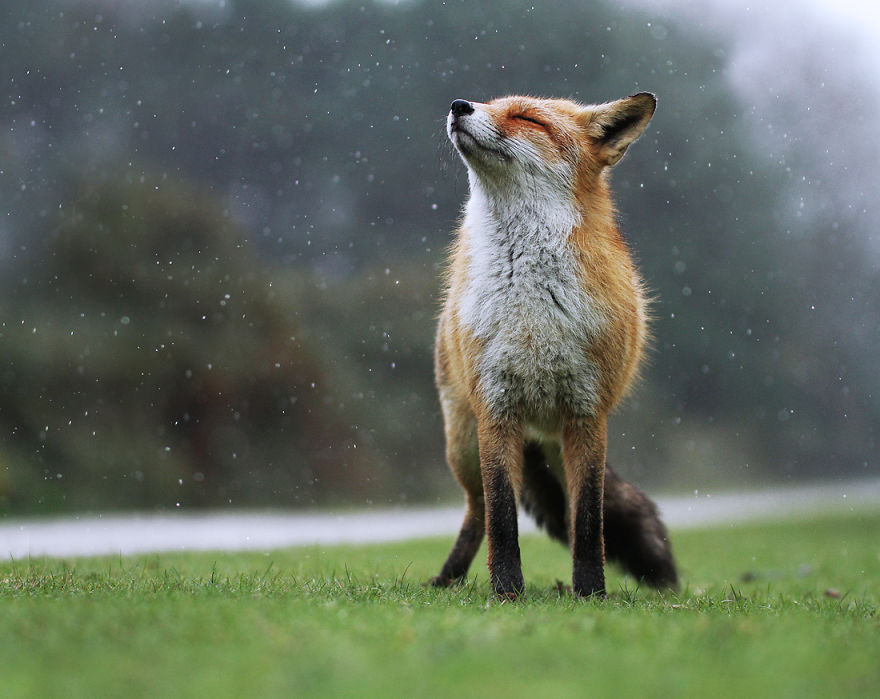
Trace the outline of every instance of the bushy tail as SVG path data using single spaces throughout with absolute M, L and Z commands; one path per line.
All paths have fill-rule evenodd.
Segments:
M 606 558 L 620 564 L 627 573 L 657 588 L 678 588 L 678 577 L 666 530 L 654 502 L 640 490 L 623 480 L 606 464 L 604 495 L 604 529 Z M 568 509 L 565 490 L 548 465 L 541 446 L 530 442 L 525 449 L 521 503 L 524 509 L 533 516 L 538 526 L 545 529 L 551 537 L 567 545 L 569 537 Z

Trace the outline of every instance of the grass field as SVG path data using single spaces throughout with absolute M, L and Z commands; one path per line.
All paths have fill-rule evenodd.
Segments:
M 204 553 L 60 560 L 7 561 L 0 566 L 0 697 L 404 696 L 775 697 L 879 696 L 880 687 L 880 512 L 824 516 L 813 519 L 672 533 L 684 583 L 681 593 L 657 595 L 610 571 L 608 599 L 579 601 L 556 589 L 570 574 L 567 552 L 548 540 L 532 536 L 522 541 L 527 600 L 511 604 L 498 602 L 490 595 L 483 551 L 467 584 L 448 590 L 425 589 L 419 583 L 437 571 L 452 540 L 440 539 L 367 547 L 322 547 L 248 554 Z

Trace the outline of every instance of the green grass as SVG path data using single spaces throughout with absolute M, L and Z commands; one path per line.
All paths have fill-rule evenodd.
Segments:
M 522 541 L 527 600 L 502 604 L 490 595 L 483 551 L 467 584 L 448 590 L 426 589 L 419 584 L 437 570 L 451 543 L 451 538 L 368 547 L 322 547 L 248 554 L 169 554 L 120 558 L 14 561 L 0 565 L 0 697 L 262 696 L 613 696 L 617 697 L 876 696 L 880 686 L 880 512 L 825 516 L 815 519 L 672 533 L 685 585 L 679 594 L 655 594 L 610 571 L 608 599 L 579 601 L 557 591 L 557 580 L 569 581 L 567 552 L 545 538 L 529 537 Z

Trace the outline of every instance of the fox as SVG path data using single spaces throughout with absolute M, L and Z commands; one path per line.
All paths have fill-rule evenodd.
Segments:
M 607 174 L 644 130 L 657 108 L 655 95 L 644 92 L 607 103 L 586 106 L 569 100 L 510 95 L 483 103 L 455 98 L 446 117 L 446 134 L 467 169 L 469 193 L 449 256 L 434 351 L 435 379 L 442 413 L 448 466 L 465 494 L 466 510 L 459 534 L 439 574 L 427 582 L 445 587 L 465 578 L 484 537 L 488 537 L 488 566 L 495 595 L 514 600 L 525 594 L 516 514 L 520 505 L 550 537 L 570 547 L 572 559 L 572 593 L 578 597 L 605 596 L 605 558 L 618 562 L 628 574 L 658 589 L 677 588 L 678 576 L 666 528 L 653 501 L 606 465 L 608 418 L 637 378 L 648 338 L 648 295 L 618 227 Z

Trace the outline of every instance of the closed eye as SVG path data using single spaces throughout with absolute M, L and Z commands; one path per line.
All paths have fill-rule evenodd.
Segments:
M 531 123 L 543 129 L 546 129 L 546 124 L 536 119 L 523 114 L 513 115 L 513 118 Z

